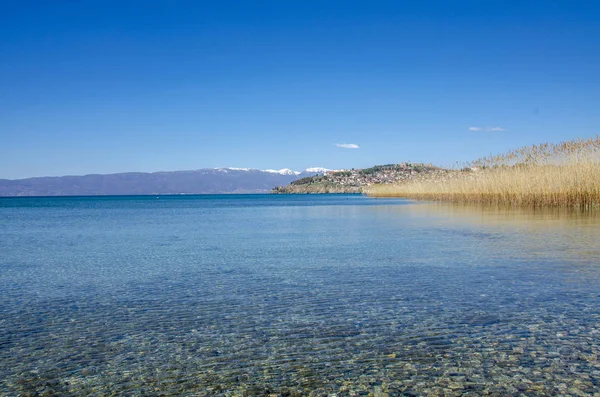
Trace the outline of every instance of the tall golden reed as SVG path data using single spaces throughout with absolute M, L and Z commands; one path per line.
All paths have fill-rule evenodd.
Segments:
M 429 177 L 411 180 L 395 185 L 374 185 L 365 190 L 367 194 L 374 197 L 400 197 L 421 200 L 444 201 L 504 206 L 553 207 L 562 207 L 586 209 L 600 207 L 600 136 L 587 139 L 577 139 L 556 144 L 547 143 L 524 147 L 501 154 L 487 157 L 473 161 L 462 170 L 455 170 L 440 174 L 433 174 Z

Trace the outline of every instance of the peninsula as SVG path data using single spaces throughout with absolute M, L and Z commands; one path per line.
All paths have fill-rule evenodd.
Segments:
M 434 166 L 430 164 L 414 164 L 405 162 L 398 164 L 377 165 L 369 168 L 345 170 L 328 171 L 312 176 L 304 177 L 273 189 L 270 193 L 279 194 L 314 194 L 337 193 L 361 193 L 366 188 L 373 185 L 388 185 L 395 184 L 410 180 L 418 180 L 436 176 L 443 177 L 453 171 Z

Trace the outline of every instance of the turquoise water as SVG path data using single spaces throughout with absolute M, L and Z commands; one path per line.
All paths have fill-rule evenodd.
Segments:
M 473 209 L 368 198 L 356 195 L 290 196 L 244 195 L 236 196 L 192 196 L 69 198 L 0 198 L 0 396 L 106 396 L 301 395 L 328 396 L 593 395 L 600 392 L 600 218 L 594 215 Z

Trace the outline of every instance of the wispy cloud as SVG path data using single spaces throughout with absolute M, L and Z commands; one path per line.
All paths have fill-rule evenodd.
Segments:
M 334 145 L 340 148 L 351 149 L 359 149 L 359 146 L 355 144 L 343 143 L 338 143 Z
M 496 132 L 505 131 L 505 129 L 500 127 L 478 127 L 474 126 L 467 129 L 470 131 L 479 131 Z

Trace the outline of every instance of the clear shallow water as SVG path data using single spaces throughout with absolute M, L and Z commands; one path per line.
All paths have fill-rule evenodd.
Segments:
M 120 396 L 213 395 L 390 395 L 592 395 L 600 392 L 600 216 L 548 212 L 498 211 L 371 199 L 359 196 L 252 196 L 209 196 L 0 199 L 0 395 Z

